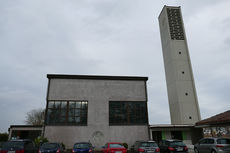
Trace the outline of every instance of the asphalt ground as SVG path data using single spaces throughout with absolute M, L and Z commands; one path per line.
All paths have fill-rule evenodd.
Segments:
M 189 149 L 189 153 L 195 153 L 193 149 Z M 101 151 L 94 151 L 94 153 L 101 153 Z M 71 153 L 70 149 L 69 151 L 64 152 L 66 153 Z
M 189 153 L 195 153 L 193 149 L 189 149 Z

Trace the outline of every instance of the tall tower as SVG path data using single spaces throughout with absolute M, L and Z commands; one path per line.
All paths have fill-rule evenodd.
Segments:
M 165 6 L 159 16 L 159 21 L 163 54 L 167 87 L 168 97 L 170 110 L 171 120 L 171 124 L 193 124 L 200 120 L 200 112 L 196 92 L 192 69 L 189 54 L 185 32 L 180 7 Z

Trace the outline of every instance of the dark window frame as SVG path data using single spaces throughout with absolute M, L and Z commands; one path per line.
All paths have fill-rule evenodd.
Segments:
M 48 100 L 47 103 L 46 115 L 45 124 L 48 125 L 70 125 L 83 126 L 87 126 L 88 118 L 88 101 L 86 100 Z M 56 114 L 52 117 L 55 117 L 55 121 L 50 121 L 52 120 L 51 113 Z M 70 107 L 70 103 L 74 103 L 74 107 Z M 50 105 L 49 105 L 52 101 L 54 103 L 51 108 Z M 77 109 L 80 113 L 77 115 L 75 114 Z M 78 122 L 76 122 L 76 118 L 78 118 L 81 120 Z M 80 107 L 78 109 L 77 104 L 78 103 L 80 103 Z M 73 118 L 72 123 L 70 120 L 71 116 Z M 64 103 L 66 103 L 66 106 L 63 106 Z M 55 103 L 60 103 L 59 105 Z M 62 113 L 63 112 L 65 113 Z M 56 115 L 58 116 L 55 116 Z
M 148 116 L 147 101 L 109 101 L 109 126 L 126 125 L 148 125 Z M 116 105 L 118 106 L 116 109 Z M 116 112 L 117 114 L 113 113 Z M 140 107 L 137 106 L 139 105 Z M 121 119 L 123 120 L 120 120 Z

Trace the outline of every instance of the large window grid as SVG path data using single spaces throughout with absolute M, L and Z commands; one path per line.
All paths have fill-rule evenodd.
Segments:
M 147 116 L 147 102 L 142 102 L 144 101 L 139 102 L 135 101 L 136 102 L 131 101 L 131 102 L 114 101 L 110 101 L 109 104 L 109 124 L 112 125 L 146 125 L 148 121 Z
M 46 118 L 46 124 L 51 125 L 87 125 L 87 116 L 88 102 L 86 101 L 48 101 L 47 113 Z

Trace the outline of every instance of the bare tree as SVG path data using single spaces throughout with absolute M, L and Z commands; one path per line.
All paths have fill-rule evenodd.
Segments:
M 25 123 L 29 125 L 43 125 L 44 123 L 45 111 L 46 110 L 41 108 L 39 109 L 34 109 L 28 112 L 27 113 Z

